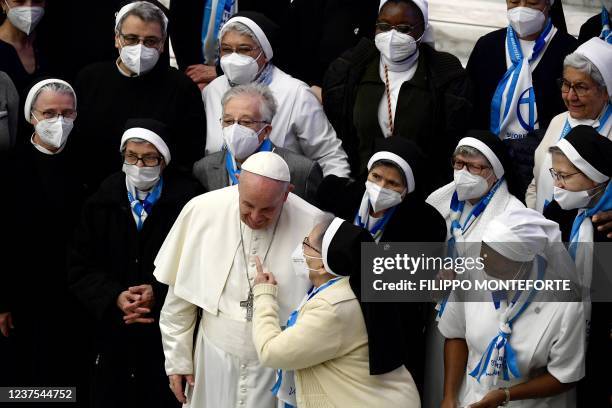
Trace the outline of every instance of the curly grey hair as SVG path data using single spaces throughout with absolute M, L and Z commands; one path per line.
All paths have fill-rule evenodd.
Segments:
M 229 89 L 223 96 L 221 101 L 223 109 L 223 114 L 225 114 L 225 105 L 232 99 L 237 97 L 246 96 L 260 99 L 259 110 L 262 120 L 268 123 L 271 123 L 277 111 L 277 103 L 273 95 L 268 86 L 256 83 L 250 83 L 243 85 L 239 85 Z
M 167 25 L 168 21 L 163 11 L 155 5 L 147 1 L 138 1 L 133 3 L 135 5 L 120 18 L 115 27 L 115 33 L 119 35 L 123 24 L 127 17 L 132 16 L 137 17 L 145 22 L 152 22 L 160 24 L 163 39 L 165 40 L 167 36 Z

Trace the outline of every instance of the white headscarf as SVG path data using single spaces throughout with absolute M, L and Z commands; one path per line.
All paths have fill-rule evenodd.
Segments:
M 428 11 L 428 0 L 411 0 L 421 11 L 423 15 L 424 19 L 424 33 L 421 42 L 431 45 L 433 47 L 435 43 L 433 27 L 429 24 Z M 379 13 L 382 8 L 389 0 L 381 0 L 379 6 Z

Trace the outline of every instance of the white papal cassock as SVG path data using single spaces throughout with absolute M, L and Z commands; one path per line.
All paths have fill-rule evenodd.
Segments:
M 196 197 L 185 206 L 162 246 L 155 261 L 155 277 L 170 287 L 160 317 L 160 325 L 168 375 L 194 373 L 196 385 L 187 393 L 188 401 L 186 407 L 209 408 L 251 407 L 263 408 L 276 406 L 276 399 L 271 392 L 275 379 L 275 370 L 260 366 L 252 340 L 252 325 L 246 319 L 246 309 L 239 304 L 248 298 L 249 288 L 246 275 L 247 269 L 252 285 L 256 272 L 255 264 L 250 257 L 259 256 L 266 268 L 274 273 L 279 285 L 280 320 L 286 321 L 292 310 L 297 307 L 310 285 L 309 281 L 297 278 L 291 264 L 291 253 L 311 230 L 322 211 L 290 193 L 281 213 L 276 231 L 273 237 L 274 223 L 264 230 L 252 230 L 240 221 L 238 187 L 232 186 Z M 198 308 L 202 308 L 202 315 L 193 344 Z M 248 265 L 246 270 L 240 235 L 241 227 Z

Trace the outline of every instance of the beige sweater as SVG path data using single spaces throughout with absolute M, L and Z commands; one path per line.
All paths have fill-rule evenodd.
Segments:
M 275 285 L 261 284 L 254 287 L 255 309 L 253 324 L 253 340 L 261 362 L 265 366 L 295 371 L 298 408 L 338 407 L 365 408 L 389 407 L 420 408 L 420 397 L 410 373 L 403 367 L 385 375 L 373 376 L 369 375 L 368 338 L 363 317 L 359 303 L 350 287 L 348 278 L 344 278 L 317 294 L 300 309 L 295 325 L 281 332 L 278 315 L 278 305 L 276 299 L 278 289 Z

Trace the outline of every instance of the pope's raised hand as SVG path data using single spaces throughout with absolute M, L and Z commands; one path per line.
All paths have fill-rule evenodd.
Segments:
M 258 256 L 256 256 L 255 259 L 257 271 L 257 274 L 255 278 L 255 285 L 260 284 L 270 284 L 275 285 L 277 284 L 276 280 L 274 276 L 271 272 L 265 272 L 260 260 Z

